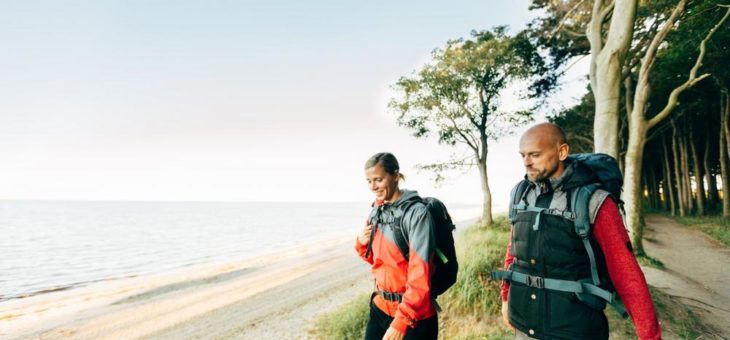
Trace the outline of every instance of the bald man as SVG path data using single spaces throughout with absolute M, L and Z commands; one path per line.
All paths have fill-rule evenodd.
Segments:
M 608 323 L 603 310 L 612 293 L 618 293 L 632 319 L 639 339 L 661 339 L 661 334 L 645 279 L 631 250 L 629 238 L 615 200 L 608 191 L 599 188 L 590 196 L 587 213 L 592 227 L 585 240 L 578 236 L 574 222 L 576 218 L 570 207 L 570 195 L 576 195 L 579 189 L 596 182 L 594 170 L 584 163 L 568 158 L 569 150 L 565 135 L 557 125 L 545 123 L 530 127 L 521 138 L 519 147 L 526 173 L 525 179 L 513 189 L 513 196 L 519 187 L 524 188 L 521 195 L 513 200 L 512 228 L 503 271 L 497 271 L 496 278 L 504 279 L 502 287 L 502 313 L 504 322 L 516 331 L 516 339 L 608 339 Z

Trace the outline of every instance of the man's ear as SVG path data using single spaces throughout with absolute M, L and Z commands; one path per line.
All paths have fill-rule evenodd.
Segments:
M 559 147 L 559 159 L 560 161 L 564 161 L 567 157 L 569 154 L 569 145 L 567 144 L 561 144 Z

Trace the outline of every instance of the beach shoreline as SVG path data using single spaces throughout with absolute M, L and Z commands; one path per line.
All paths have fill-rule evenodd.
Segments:
M 4 301 L 0 305 L 0 338 L 67 338 L 82 339 L 115 338 L 178 338 L 191 332 L 205 332 L 198 335 L 208 338 L 228 337 L 251 338 L 274 331 L 278 334 L 307 334 L 301 327 L 311 323 L 318 311 L 325 311 L 332 302 L 326 293 L 369 288 L 367 266 L 355 255 L 353 248 L 354 236 L 312 243 L 233 263 L 193 266 L 170 272 L 120 279 L 77 288 Z M 297 324 L 282 324 L 278 327 L 255 327 L 268 313 L 261 311 L 268 308 L 272 318 L 291 309 L 291 305 L 301 304 L 317 296 L 322 302 L 308 314 L 312 317 L 303 319 Z M 286 287 L 297 287 L 296 295 Z M 272 298 L 281 301 L 277 304 L 271 303 Z M 217 324 L 212 328 L 202 324 Z
M 173 271 L 101 282 L 87 286 L 0 302 L 0 339 L 56 339 L 60 338 L 87 339 L 169 339 L 192 338 L 219 339 L 260 339 L 264 337 L 311 339 L 315 321 L 323 314 L 331 311 L 365 292 L 371 291 L 373 283 L 369 267 L 354 251 L 355 235 L 310 243 L 235 262 L 197 265 Z M 456 223 L 458 231 L 472 224 L 476 219 L 468 219 Z

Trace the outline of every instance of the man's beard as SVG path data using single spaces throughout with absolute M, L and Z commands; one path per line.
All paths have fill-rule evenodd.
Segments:
M 559 165 L 558 163 L 555 163 L 553 167 L 544 169 L 544 170 L 538 172 L 534 175 L 527 174 L 528 180 L 532 181 L 533 182 L 539 182 L 544 181 L 548 179 L 554 175 L 558 169 Z

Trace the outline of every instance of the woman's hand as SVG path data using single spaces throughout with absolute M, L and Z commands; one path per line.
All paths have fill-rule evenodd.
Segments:
M 370 241 L 370 237 L 372 230 L 372 225 L 368 224 L 367 223 L 365 227 L 363 230 L 358 236 L 358 242 L 363 245 L 367 245 Z
M 397 330 L 391 327 L 389 327 L 385 334 L 383 338 L 383 340 L 403 340 L 405 335 L 401 333 Z

